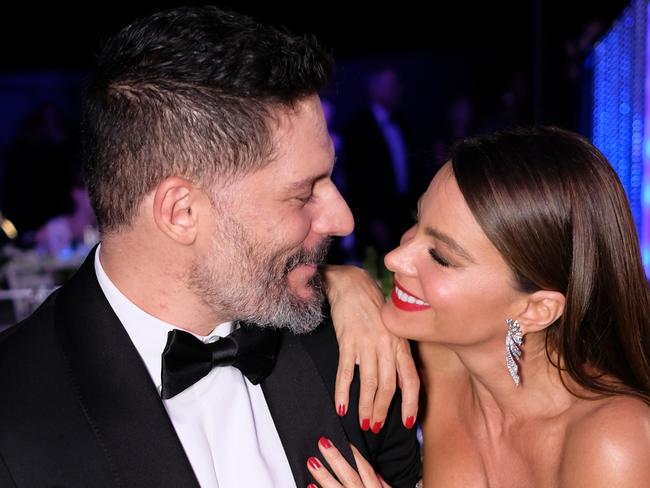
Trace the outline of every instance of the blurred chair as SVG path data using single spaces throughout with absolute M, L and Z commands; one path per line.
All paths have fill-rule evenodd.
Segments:
M 17 322 L 25 318 L 38 307 L 53 290 L 57 287 L 54 270 L 34 252 L 22 252 L 9 248 L 4 251 L 10 257 L 2 269 L 7 288 L 0 291 L 0 300 L 8 300 L 12 302 L 13 308 L 13 319 L 11 323 Z

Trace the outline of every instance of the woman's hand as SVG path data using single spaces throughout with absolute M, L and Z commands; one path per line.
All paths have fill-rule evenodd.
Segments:
M 352 467 L 340 453 L 336 447 L 326 437 L 322 437 L 319 441 L 318 446 L 324 460 L 328 463 L 332 470 L 333 475 L 327 468 L 317 457 L 310 457 L 307 461 L 307 465 L 310 472 L 321 488 L 390 488 L 390 486 L 379 476 L 365 459 L 352 444 L 350 446 L 352 451 L 358 468 L 358 472 Z M 307 488 L 316 488 L 316 485 L 310 483 Z
M 402 392 L 402 422 L 409 429 L 414 425 L 418 409 L 419 379 L 407 340 L 396 337 L 385 328 L 381 320 L 380 311 L 384 303 L 384 297 L 369 273 L 358 267 L 327 265 L 324 271 L 326 288 L 340 351 L 335 393 L 335 400 L 338 415 L 345 415 L 349 401 L 349 390 L 354 374 L 355 363 L 360 366 L 361 386 L 359 405 L 360 428 L 378 433 L 383 425 L 398 382 Z

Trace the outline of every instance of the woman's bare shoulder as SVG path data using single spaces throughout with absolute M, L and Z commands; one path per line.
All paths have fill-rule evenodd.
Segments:
M 650 406 L 639 399 L 623 395 L 599 400 L 585 400 L 588 404 L 568 426 L 560 470 L 561 486 L 589 486 L 593 488 L 628 487 L 644 486 L 650 478 Z

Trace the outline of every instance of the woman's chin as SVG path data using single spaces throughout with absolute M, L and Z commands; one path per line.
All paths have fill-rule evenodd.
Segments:
M 422 332 L 421 328 L 416 324 L 412 313 L 407 313 L 397 308 L 389 299 L 383 306 L 381 312 L 381 318 L 386 328 L 393 334 L 398 337 L 417 340 L 422 335 L 417 332 Z

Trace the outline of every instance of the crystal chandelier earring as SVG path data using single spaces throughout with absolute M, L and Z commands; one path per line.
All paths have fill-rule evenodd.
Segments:
M 518 361 L 522 356 L 521 346 L 523 342 L 523 337 L 520 324 L 517 320 L 507 319 L 506 321 L 508 328 L 506 335 L 505 346 L 506 363 L 509 373 L 517 387 L 520 385 L 520 378 Z

